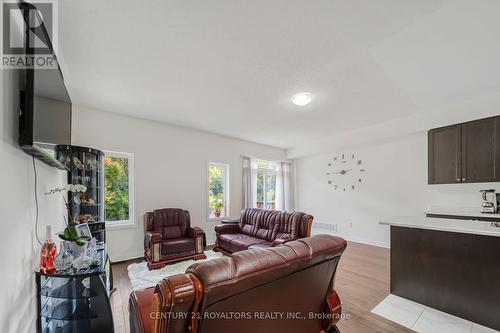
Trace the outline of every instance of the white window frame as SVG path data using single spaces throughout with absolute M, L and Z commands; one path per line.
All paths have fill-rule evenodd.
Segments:
M 206 216 L 209 221 L 220 221 L 224 219 L 228 219 L 230 216 L 230 164 L 226 163 L 207 161 L 207 178 L 206 199 L 207 209 Z M 209 170 L 211 166 L 225 167 L 225 171 L 224 188 L 224 194 L 223 198 L 225 210 L 225 214 L 226 215 L 214 218 L 210 217 L 210 198 L 209 193 L 210 185 Z
M 104 157 L 113 157 L 126 158 L 128 161 L 128 169 L 129 173 L 128 177 L 129 181 L 129 219 L 127 220 L 105 221 L 107 227 L 114 229 L 131 228 L 136 226 L 135 209 L 135 185 L 134 187 L 135 180 L 134 157 L 134 153 L 128 153 L 112 151 L 104 151 Z M 103 196 L 105 196 L 105 166 L 103 166 Z M 103 215 L 105 219 L 105 200 L 103 200 Z
M 267 195 L 266 197 L 267 189 L 267 185 L 266 187 L 267 181 L 266 182 L 267 176 L 277 175 L 277 173 L 276 168 L 259 168 L 258 166 L 257 170 L 257 174 L 262 172 L 263 176 L 263 209 L 267 209 Z M 273 161 L 263 160 L 259 160 L 261 161 L 271 163 L 276 163 Z M 276 205 L 276 197 L 275 200 L 274 204 Z

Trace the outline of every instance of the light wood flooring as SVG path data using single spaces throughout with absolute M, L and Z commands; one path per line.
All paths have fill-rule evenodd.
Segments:
M 349 319 L 343 321 L 338 325 L 342 333 L 374 333 L 379 332 L 404 333 L 412 331 L 370 312 L 372 308 L 389 294 L 389 250 L 387 249 L 353 242 L 349 242 L 347 249 L 341 259 L 336 278 L 336 289 L 343 303 L 343 313 L 349 315 Z M 120 263 L 113 264 L 114 285 L 117 289 L 111 298 L 116 333 L 129 333 L 128 297 L 131 291 L 131 287 L 127 272 L 127 266 L 134 262 L 138 262 L 142 260 L 134 260 Z

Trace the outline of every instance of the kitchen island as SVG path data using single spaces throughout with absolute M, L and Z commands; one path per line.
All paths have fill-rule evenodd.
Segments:
M 416 302 L 500 331 L 500 228 L 489 222 L 423 217 L 404 217 L 385 219 L 379 223 L 389 225 L 391 230 L 391 293 Z

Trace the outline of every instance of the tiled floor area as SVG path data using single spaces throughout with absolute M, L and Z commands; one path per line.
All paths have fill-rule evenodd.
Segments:
M 408 300 L 394 295 L 390 294 L 372 310 L 372 312 L 383 317 L 420 333 L 500 333 L 499 332 L 471 322 Z

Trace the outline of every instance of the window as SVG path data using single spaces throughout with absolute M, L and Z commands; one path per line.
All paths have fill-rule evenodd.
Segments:
M 209 162 L 208 169 L 208 219 L 216 219 L 230 216 L 229 215 L 229 165 L 227 164 Z
M 255 162 L 257 162 L 257 196 L 256 204 L 257 208 L 261 208 L 271 210 L 276 210 L 276 185 L 277 163 L 269 161 L 259 160 Z
M 134 215 L 134 189 L 133 185 L 134 163 L 133 154 L 112 152 L 105 152 L 104 163 L 104 210 L 106 223 L 110 225 L 121 225 L 134 224 L 135 220 Z

